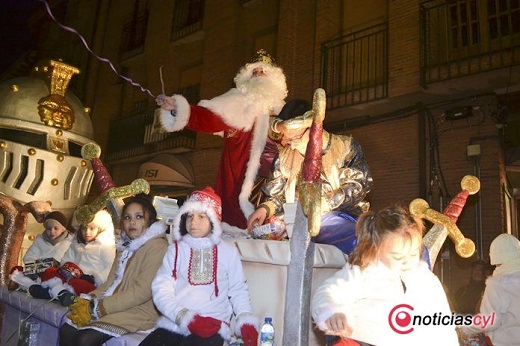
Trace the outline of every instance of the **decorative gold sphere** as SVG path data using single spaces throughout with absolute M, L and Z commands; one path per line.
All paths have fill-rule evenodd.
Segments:
M 61 129 L 57 129 L 59 130 L 56 130 L 56 134 L 59 138 L 60 137 L 63 135 L 63 131 Z
M 99 158 L 101 154 L 101 149 L 99 145 L 93 142 L 84 145 L 81 149 L 81 154 L 83 158 L 87 160 L 91 160 L 94 158 Z
M 27 149 L 29 150 L 27 151 L 30 156 L 34 156 L 36 153 L 36 149 L 32 148 L 29 148 L 31 149 Z
M 57 186 L 59 182 L 58 183 L 58 179 L 52 179 L 51 181 L 51 185 L 56 186 Z
M 82 167 L 85 167 L 87 164 L 88 163 L 84 160 L 83 159 L 80 163 L 81 168 Z
M 56 158 L 58 162 L 63 162 L 64 160 L 64 155 L 60 154 L 58 154 Z
M 28 240 L 33 241 L 34 241 L 35 237 L 33 234 L 31 234 L 28 236 Z
M 4 141 L 0 141 L 0 149 L 6 149 L 7 147 L 7 143 Z
M 465 175 L 461 181 L 461 186 L 463 190 L 467 190 L 470 195 L 472 195 L 476 193 L 480 190 L 480 183 L 479 179 L 475 176 L 471 175 Z

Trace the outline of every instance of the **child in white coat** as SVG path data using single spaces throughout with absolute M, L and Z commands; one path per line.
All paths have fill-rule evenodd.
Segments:
M 42 259 L 53 258 L 57 261 L 60 262 L 63 256 L 70 246 L 73 237 L 67 229 L 68 222 L 66 216 L 62 213 L 58 211 L 53 211 L 46 215 L 43 222 L 44 230 L 41 234 L 36 237 L 33 243 L 29 248 L 23 258 L 24 265 Z
M 60 268 L 49 268 L 43 273 L 40 284 L 36 283 L 29 286 L 29 293 L 36 298 L 43 299 L 58 298 L 63 305 L 67 306 L 74 302 L 75 297 L 83 293 L 88 293 L 105 282 L 115 257 L 115 242 L 114 229 L 111 216 L 107 211 L 101 210 L 96 213 L 92 221 L 86 225 L 80 225 L 69 248 L 61 260 Z M 62 270 L 65 268 L 74 268 L 74 270 Z
M 155 305 L 162 314 L 157 323 L 156 328 L 140 345 L 154 346 L 159 345 L 220 345 L 231 337 L 230 323 L 232 315 L 237 315 L 235 333 L 242 336 L 245 345 L 256 346 L 258 337 L 258 320 L 252 313 L 249 293 L 238 252 L 232 245 L 221 240 L 221 199 L 210 187 L 193 192 L 180 209 L 174 221 L 173 233 L 174 243 L 170 245 L 161 266 L 152 283 L 153 298 Z
M 415 316 L 445 315 L 451 316 L 449 305 L 443 287 L 438 279 L 428 268 L 427 264 L 419 259 L 424 227 L 420 219 L 415 218 L 408 210 L 397 206 L 383 209 L 378 212 L 370 211 L 361 215 L 357 225 L 358 244 L 344 268 L 328 279 L 319 287 L 313 296 L 311 304 L 312 317 L 319 328 L 329 335 L 338 336 L 335 345 L 423 345 L 433 340 L 440 345 L 458 345 L 457 335 L 454 326 L 424 325 L 412 325 Z
M 95 215 L 93 220 L 87 226 L 81 225 L 70 247 L 63 257 L 61 263 L 70 262 L 77 264 L 83 270 L 84 274 L 92 275 L 96 286 L 98 286 L 106 281 L 109 272 L 116 254 L 114 229 L 111 216 L 106 210 L 100 210 Z
M 494 346 L 501 346 L 518 345 L 520 338 L 520 289 L 520 241 L 514 236 L 510 234 L 501 234 L 493 240 L 490 246 L 490 263 L 497 266 L 493 272 L 492 276 L 487 279 L 485 289 L 479 311 L 482 316 L 494 316 L 493 323 L 489 323 L 483 328 L 477 326 L 473 326 L 462 328 L 463 332 L 466 336 L 484 332 L 489 338 Z

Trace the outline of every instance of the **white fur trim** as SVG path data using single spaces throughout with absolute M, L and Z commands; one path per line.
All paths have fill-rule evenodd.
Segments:
M 33 280 L 28 277 L 22 272 L 18 270 L 15 270 L 14 272 L 9 275 L 10 280 L 27 289 L 31 286 L 40 282 Z
M 339 311 L 338 310 L 333 308 L 322 308 L 317 312 L 316 317 L 314 321 L 318 328 L 323 331 L 327 331 L 328 329 L 325 322 L 329 318 L 335 313 Z
M 223 339 L 227 341 L 230 340 L 231 336 L 231 331 L 229 327 L 226 323 L 221 323 L 221 327 L 218 333 Z
M 49 293 L 53 298 L 58 296 L 59 293 L 64 290 L 67 290 L 67 288 L 60 279 L 59 282 L 58 282 L 53 279 L 49 280 L 46 282 L 53 281 L 55 283 L 49 286 L 48 285 L 49 291 Z
M 180 233 L 180 224 L 182 215 L 188 213 L 199 212 L 203 212 L 207 214 L 209 218 L 213 225 L 212 233 L 210 237 L 213 244 L 218 244 L 221 240 L 222 231 L 221 222 L 218 218 L 213 208 L 205 206 L 205 205 L 197 201 L 191 201 L 188 199 L 181 207 L 178 212 L 174 220 L 173 225 L 173 230 L 172 232 L 173 240 L 180 241 L 182 237 Z
M 93 299 L 93 297 L 92 296 L 88 294 L 82 293 L 81 295 L 80 293 L 80 298 L 84 299 L 89 301 Z
M 239 197 L 239 205 L 246 219 L 254 212 L 255 208 L 249 200 L 260 165 L 260 159 L 266 144 L 267 134 L 269 130 L 269 118 L 266 116 L 262 116 L 257 118 L 253 134 L 253 139 L 251 145 L 251 150 L 249 159 L 247 164 L 247 168 Z
M 167 225 L 162 221 L 157 221 L 150 226 L 140 237 L 133 239 L 127 247 L 123 245 L 124 243 L 122 239 L 119 239 L 117 245 L 118 250 L 122 252 L 120 256 L 116 257 L 116 259 L 118 262 L 118 266 L 115 273 L 115 278 L 113 282 L 110 287 L 108 287 L 103 296 L 104 297 L 111 296 L 115 290 L 121 282 L 125 272 L 126 266 L 128 261 L 139 248 L 144 245 L 147 241 L 160 235 L 166 231 Z
M 196 314 L 194 311 L 188 310 L 185 315 L 181 320 L 179 326 L 179 327 L 181 331 L 184 335 L 188 335 L 191 334 L 191 333 L 188 328 L 189 324 L 194 320 Z
M 260 329 L 260 326 L 259 319 L 254 315 L 250 313 L 243 313 L 239 315 L 238 314 L 235 327 L 235 331 L 234 331 L 236 335 L 241 335 L 241 330 L 240 330 L 242 326 L 247 324 L 252 325 L 259 333 Z
M 62 284 L 63 282 L 61 278 L 56 276 L 48 280 L 44 281 L 41 283 L 42 287 L 47 288 L 51 288 L 58 284 L 58 283 Z
M 155 328 L 162 328 L 168 330 L 172 332 L 181 334 L 185 336 L 190 335 L 191 333 L 188 328 L 188 325 L 193 321 L 195 316 L 197 313 L 194 311 L 186 309 L 186 311 L 184 315 L 181 319 L 179 324 L 177 324 L 166 316 L 162 316 L 158 318 Z
M 198 103 L 198 105 L 207 109 L 220 116 L 224 123 L 230 126 L 244 131 L 248 131 L 252 129 L 256 117 L 262 115 L 268 116 L 267 111 L 254 109 L 248 105 L 247 97 L 235 88 L 234 88 L 223 94 L 208 100 L 203 100 Z
M 187 100 L 181 95 L 173 95 L 172 97 L 175 101 L 176 104 L 175 115 L 174 117 L 169 110 L 157 109 L 160 113 L 160 121 L 162 126 L 166 131 L 170 132 L 182 130 L 187 124 L 189 120 L 190 114 L 190 106 Z

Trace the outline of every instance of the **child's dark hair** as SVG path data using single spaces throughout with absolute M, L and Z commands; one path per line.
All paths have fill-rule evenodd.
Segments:
M 183 236 L 188 233 L 186 225 L 186 221 L 187 219 L 188 213 L 184 213 L 181 217 L 179 225 L 179 231 L 182 236 Z M 210 223 L 211 229 L 212 231 L 214 228 L 213 223 L 210 219 Z
M 396 205 L 384 208 L 377 212 L 369 211 L 362 214 L 359 218 L 356 226 L 357 246 L 353 252 L 349 257 L 349 263 L 364 268 L 377 259 L 379 249 L 388 236 L 395 234 L 399 234 L 404 237 L 411 239 L 416 232 L 422 237 L 424 230 L 424 225 L 421 219 L 411 214 L 407 208 Z
M 123 215 L 129 205 L 135 203 L 141 205 L 145 214 L 148 215 L 149 221 L 149 226 L 154 223 L 157 219 L 157 212 L 155 208 L 152 203 L 151 199 L 148 195 L 144 194 L 139 194 L 129 198 L 124 201 L 124 205 L 122 209 L 121 215 Z M 122 230 L 122 217 L 120 226 Z

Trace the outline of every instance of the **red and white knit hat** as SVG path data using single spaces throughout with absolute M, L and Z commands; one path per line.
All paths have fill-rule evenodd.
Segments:
M 182 238 L 180 228 L 181 216 L 187 213 L 202 212 L 207 214 L 213 226 L 210 238 L 214 244 L 218 244 L 221 238 L 222 230 L 221 226 L 222 214 L 221 198 L 215 192 L 212 187 L 207 187 L 202 190 L 195 190 L 180 208 L 178 213 L 175 218 L 173 225 L 173 239 L 177 241 Z

